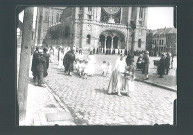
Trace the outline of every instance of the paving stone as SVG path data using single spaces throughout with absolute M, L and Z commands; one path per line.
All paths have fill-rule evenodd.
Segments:
M 148 123 L 153 125 L 157 122 L 166 122 L 172 124 L 173 122 L 173 106 L 172 102 L 176 97 L 176 92 L 169 91 L 156 87 L 140 82 L 135 82 L 135 91 L 132 92 L 132 98 L 124 96 L 120 97 L 116 95 L 109 95 L 105 93 L 109 83 L 110 77 L 104 77 L 100 76 L 92 77 L 88 77 L 88 79 L 77 78 L 77 76 L 73 75 L 70 77 L 63 74 L 58 74 L 59 71 L 56 70 L 58 64 L 51 64 L 49 68 L 49 74 L 46 79 L 46 83 L 54 90 L 52 91 L 57 91 L 58 97 L 62 99 L 65 104 L 69 107 L 75 112 L 80 112 L 85 114 L 81 118 L 81 114 L 78 118 L 80 121 L 88 120 L 88 124 L 102 124 L 100 123 L 107 124 L 125 124 L 127 123 L 135 125 L 139 125 L 142 123 Z M 139 121 L 142 116 L 147 116 L 143 120 Z M 102 58 L 97 57 L 97 61 L 100 61 Z M 91 121 L 91 116 L 93 116 Z M 107 123 L 107 118 L 109 119 Z M 167 117 L 167 119 L 164 118 Z

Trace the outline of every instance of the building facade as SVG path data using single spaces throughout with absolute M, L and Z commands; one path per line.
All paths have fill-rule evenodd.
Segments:
M 35 34 L 35 45 L 39 45 L 40 46 L 45 43 L 44 42 L 47 31 L 51 25 L 55 24 L 59 22 L 60 22 L 61 14 L 62 16 L 63 9 L 65 9 L 65 7 L 37 7 L 36 23 Z
M 145 50 L 146 46 L 146 41 L 147 19 L 147 7 L 68 7 L 64 9 L 60 19 L 62 21 L 50 26 L 47 32 L 45 39 L 46 44 L 50 45 L 59 46 L 75 46 L 79 48 L 88 49 L 92 48 L 97 49 L 107 50 L 118 49 L 125 49 L 130 50 L 133 43 L 133 50 Z M 131 26 L 133 24 L 136 26 L 134 30 Z M 133 39 L 131 38 L 133 34 Z
M 162 53 L 166 52 L 170 52 L 175 55 L 177 54 L 177 29 L 175 28 L 161 28 L 163 29 L 152 30 L 148 30 L 147 33 L 146 42 L 147 40 L 147 47 L 146 49 L 152 53 L 154 55 L 158 54 L 159 56 Z

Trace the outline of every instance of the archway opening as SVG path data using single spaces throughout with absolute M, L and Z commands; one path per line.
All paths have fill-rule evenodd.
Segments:
M 113 47 L 114 49 L 118 49 L 118 37 L 114 37 L 113 40 Z
M 112 37 L 108 36 L 107 39 L 106 44 L 106 48 L 111 48 Z

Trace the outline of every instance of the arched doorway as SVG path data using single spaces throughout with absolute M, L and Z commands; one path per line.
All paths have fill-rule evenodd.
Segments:
M 119 49 L 124 50 L 126 46 L 125 40 L 125 36 L 124 33 L 120 32 L 122 31 L 114 30 L 108 30 L 101 32 L 101 33 L 99 37 L 100 45 L 101 50 L 106 50 L 102 52 L 105 52 L 110 53 L 114 52 Z
M 102 35 L 100 37 L 101 48 L 104 48 L 105 41 L 105 37 L 106 36 Z
M 113 40 L 113 47 L 114 49 L 118 49 L 118 37 L 114 37 Z
M 111 48 L 112 37 L 108 36 L 107 39 L 106 44 L 106 48 L 109 49 Z

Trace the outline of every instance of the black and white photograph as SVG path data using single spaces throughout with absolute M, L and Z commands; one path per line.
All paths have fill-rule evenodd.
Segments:
M 137 6 L 127 5 L 125 6 L 44 6 L 25 7 L 19 14 L 17 21 L 18 25 L 16 37 L 17 51 L 17 97 L 19 109 L 19 126 L 77 126 L 82 125 L 86 126 L 99 125 L 103 126 L 140 125 L 175 125 L 175 121 L 174 102 L 177 98 L 177 29 L 174 25 L 174 6 Z

